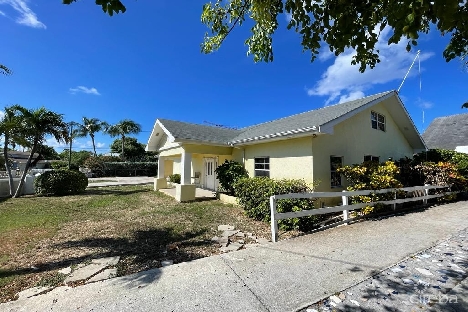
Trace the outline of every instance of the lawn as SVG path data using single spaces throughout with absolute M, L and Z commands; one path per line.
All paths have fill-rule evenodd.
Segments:
M 189 203 L 178 203 L 173 199 L 163 194 L 153 191 L 151 186 L 127 186 L 90 189 L 80 196 L 51 197 L 39 197 L 29 196 L 17 199 L 0 199 L 0 302 L 14 299 L 16 293 L 24 289 L 38 285 L 61 283 L 59 269 L 85 262 L 93 258 L 119 255 L 121 259 L 117 267 L 119 275 L 125 275 L 160 266 L 162 260 L 170 259 L 177 263 L 220 253 L 218 247 L 210 239 L 218 234 L 217 227 L 221 224 L 230 224 L 245 232 L 251 232 L 260 237 L 270 238 L 269 224 L 256 221 L 245 217 L 241 208 L 214 200 Z

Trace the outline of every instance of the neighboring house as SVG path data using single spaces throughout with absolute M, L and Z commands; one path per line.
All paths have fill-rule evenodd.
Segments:
M 422 136 L 429 149 L 445 149 L 454 150 L 460 152 L 468 153 L 468 113 L 460 114 L 435 118 L 428 127 Z
M 335 171 L 338 166 L 361 163 L 365 160 L 375 160 L 384 161 L 390 158 L 397 159 L 425 150 L 425 145 L 396 91 L 390 91 L 352 101 L 302 113 L 237 130 L 182 122 L 164 119 L 157 119 L 147 145 L 147 151 L 159 151 L 159 163 L 158 178 L 155 182 L 155 189 L 166 188 L 165 178 L 172 173 L 181 173 L 181 185 L 176 186 L 176 198 L 181 201 L 194 199 L 195 185 L 214 190 L 218 187 L 214 169 L 226 159 L 232 159 L 244 164 L 250 176 L 266 176 L 277 179 L 286 178 L 303 179 L 310 183 L 317 180 L 321 183 L 315 188 L 320 191 L 343 190 L 343 178 Z
M 30 154 L 30 152 L 24 152 L 12 150 L 8 151 L 8 156 L 13 165 L 12 170 L 17 170 L 22 171 L 25 169 L 27 160 Z M 42 159 L 37 162 L 35 168 L 41 169 L 47 166 L 48 160 L 42 160 Z M 38 153 L 34 153 L 32 160 L 33 162 L 39 155 Z

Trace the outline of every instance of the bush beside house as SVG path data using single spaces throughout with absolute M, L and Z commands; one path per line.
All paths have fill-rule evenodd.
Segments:
M 248 216 L 258 220 L 270 222 L 270 196 L 278 194 L 299 193 L 311 192 L 312 188 L 303 180 L 299 179 L 288 179 L 276 180 L 265 177 L 255 177 L 253 178 L 239 178 L 234 185 L 234 192 L 238 199 L 239 204 L 243 207 Z M 314 209 L 314 200 L 310 199 L 286 199 L 284 200 L 279 200 L 277 204 L 277 212 L 287 212 Z M 318 216 L 312 216 L 310 217 L 295 218 L 278 221 L 281 229 L 298 229 L 304 231 L 312 229 L 316 222 L 322 219 Z

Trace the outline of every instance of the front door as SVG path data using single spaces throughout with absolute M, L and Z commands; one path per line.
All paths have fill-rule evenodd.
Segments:
M 217 188 L 217 181 L 216 177 L 215 170 L 217 166 L 217 160 L 214 158 L 205 158 L 205 173 L 204 180 L 205 188 L 212 190 L 216 190 Z

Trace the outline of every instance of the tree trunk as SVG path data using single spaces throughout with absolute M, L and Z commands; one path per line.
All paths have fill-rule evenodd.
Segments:
M 124 159 L 125 159 L 124 150 L 124 143 L 125 137 L 126 136 L 122 135 L 121 144 L 121 158 Z
M 94 156 L 97 157 L 96 149 L 95 145 L 95 141 L 94 136 L 93 134 L 90 134 L 91 140 L 92 138 L 92 143 L 94 152 Z
M 8 156 L 8 147 L 9 137 L 7 133 L 5 133 L 4 138 L 4 146 L 3 153 L 5 161 L 5 166 L 7 174 L 9 181 L 9 194 L 11 198 L 13 195 L 13 189 L 14 187 L 13 182 L 13 178 L 11 173 L 11 169 L 9 165 Z
M 14 198 L 17 198 L 21 196 L 22 189 L 27 172 L 31 164 L 33 156 L 37 147 L 38 143 L 35 141 L 32 148 L 29 156 L 28 157 L 25 168 L 22 174 L 16 191 L 14 195 Z

